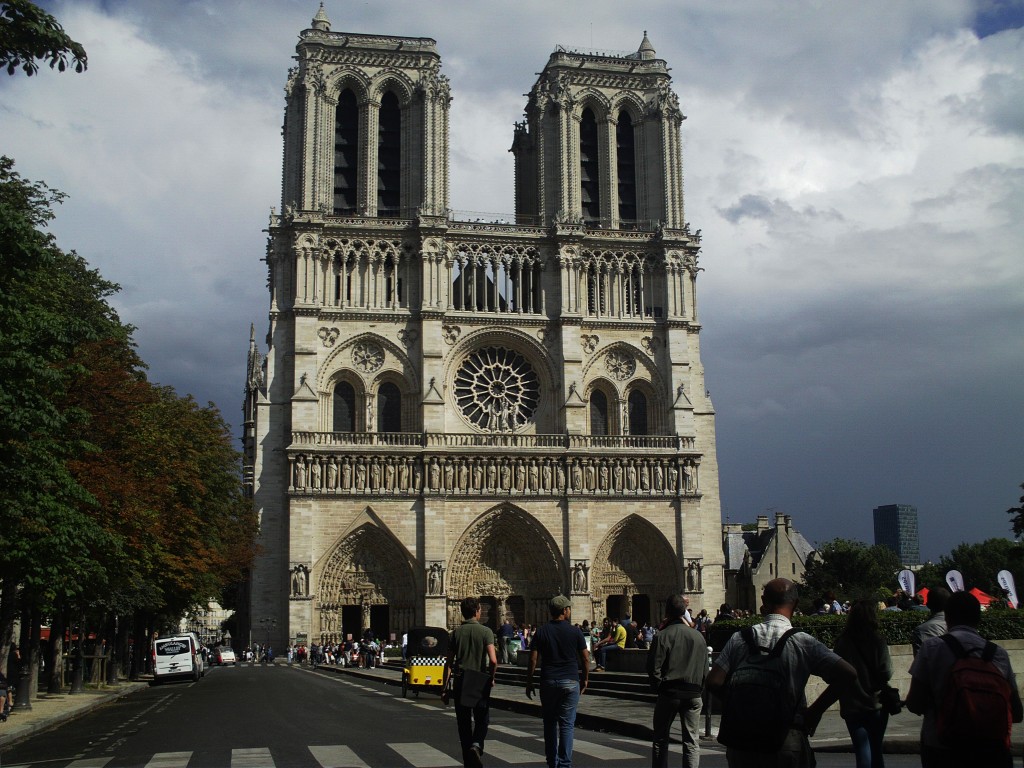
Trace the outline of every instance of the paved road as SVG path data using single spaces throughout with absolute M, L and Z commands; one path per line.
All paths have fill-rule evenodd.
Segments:
M 394 687 L 374 681 L 295 668 L 238 666 L 211 669 L 203 681 L 152 687 L 105 706 L 91 714 L 23 742 L 0 755 L 3 768 L 21 765 L 37 768 L 216 768 L 317 768 L 418 766 L 422 767 L 461 766 L 453 710 L 442 707 L 436 697 L 402 699 Z M 485 765 L 544 766 L 540 721 L 529 715 L 493 710 Z M 612 734 L 577 729 L 575 765 L 626 768 L 649 765 L 649 743 Z M 701 764 L 710 768 L 726 765 L 724 755 L 714 742 L 707 744 Z M 852 765 L 852 754 L 822 754 L 817 764 L 823 767 Z M 890 768 L 919 764 L 915 755 L 886 755 Z

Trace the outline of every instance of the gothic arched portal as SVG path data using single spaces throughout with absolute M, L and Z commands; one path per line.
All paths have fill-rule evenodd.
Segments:
M 680 576 L 672 547 L 660 530 L 644 518 L 634 514 L 625 518 L 613 527 L 599 546 L 591 572 L 591 585 L 596 617 L 616 615 L 621 616 L 629 615 L 641 625 L 645 621 L 654 622 L 660 619 L 666 596 L 680 590 Z
M 488 511 L 468 527 L 454 548 L 447 583 L 449 626 L 456 626 L 461 620 L 459 602 L 466 596 L 480 597 L 489 610 L 483 621 L 496 629 L 504 616 L 510 616 L 518 623 L 540 624 L 548 619 L 548 602 L 554 594 L 564 593 L 564 569 L 561 556 L 553 538 L 532 516 L 514 506 L 506 505 Z
M 318 585 L 319 634 L 322 639 L 330 641 L 344 640 L 346 634 L 361 634 L 367 628 L 372 628 L 378 637 L 386 638 L 392 633 L 399 634 L 416 623 L 416 596 L 419 592 L 411 563 L 400 545 L 387 533 L 373 523 L 365 523 L 345 537 L 328 556 L 321 572 Z

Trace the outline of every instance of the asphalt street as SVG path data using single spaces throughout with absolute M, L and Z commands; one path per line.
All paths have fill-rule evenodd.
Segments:
M 435 696 L 403 699 L 397 688 L 377 681 L 287 666 L 259 667 L 239 666 L 211 669 L 203 680 L 147 688 L 98 708 L 92 713 L 25 740 L 0 753 L 0 767 L 29 766 L 36 768 L 228 768 L 315 768 L 419 766 L 461 766 L 453 709 L 443 707 Z M 494 709 L 484 765 L 543 766 L 544 762 L 540 719 L 530 715 Z M 615 734 L 576 728 L 575 765 L 625 768 L 650 765 L 649 743 Z M 703 766 L 725 766 L 725 756 L 715 742 L 708 741 L 701 762 Z M 818 766 L 852 766 L 852 754 L 819 754 Z M 919 764 L 917 755 L 886 755 L 887 765 L 897 768 Z M 680 747 L 675 744 L 672 764 L 681 764 Z

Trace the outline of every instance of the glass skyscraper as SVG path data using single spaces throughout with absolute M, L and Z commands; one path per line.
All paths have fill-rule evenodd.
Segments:
M 875 544 L 880 544 L 894 550 L 902 566 L 916 566 L 921 564 L 919 541 L 917 508 L 911 505 L 891 504 L 877 507 L 873 510 Z

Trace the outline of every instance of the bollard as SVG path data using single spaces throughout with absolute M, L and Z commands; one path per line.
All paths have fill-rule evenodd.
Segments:
M 711 720 L 713 696 L 706 688 L 703 692 L 704 700 L 705 727 L 704 732 L 704 737 L 711 738 Z M 709 645 L 707 649 L 708 655 L 708 666 L 710 672 L 713 648 Z
M 27 711 L 32 710 L 30 681 L 31 679 L 30 667 L 27 662 L 21 661 L 18 666 L 18 678 L 12 710 Z

